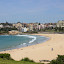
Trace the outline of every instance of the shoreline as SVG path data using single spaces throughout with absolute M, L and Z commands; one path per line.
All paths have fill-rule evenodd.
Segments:
M 31 34 L 34 35 L 38 35 L 43 36 L 51 38 L 43 43 L 41 43 L 34 45 L 32 45 L 27 47 L 15 49 L 11 50 L 5 51 L 0 52 L 1 53 L 9 53 L 14 60 L 18 61 L 25 57 L 27 57 L 35 61 L 35 62 L 39 62 L 39 60 L 51 60 L 56 59 L 57 55 L 63 55 L 64 53 L 63 49 L 64 51 L 64 45 L 63 44 L 64 40 L 63 37 L 64 39 L 64 34 Z M 53 47 L 53 52 L 52 50 Z

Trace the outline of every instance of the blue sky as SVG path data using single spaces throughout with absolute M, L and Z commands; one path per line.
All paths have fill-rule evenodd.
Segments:
M 12 23 L 12 22 L 15 23 L 19 21 L 22 22 L 30 23 L 31 22 L 39 22 L 44 23 L 53 22 L 53 23 L 58 21 L 59 20 L 64 20 L 64 0 L 0 0 L 0 22 L 7 22 L 5 21 Z

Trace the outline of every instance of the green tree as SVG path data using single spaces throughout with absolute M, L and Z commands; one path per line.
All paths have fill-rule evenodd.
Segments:
M 49 63 L 52 64 L 64 64 L 64 55 L 58 55 L 57 59 L 55 60 L 53 60 Z

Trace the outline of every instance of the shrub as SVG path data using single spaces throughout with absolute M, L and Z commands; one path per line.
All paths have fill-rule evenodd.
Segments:
M 35 61 L 28 59 L 30 58 L 25 57 L 27 58 L 25 58 L 20 61 L 24 61 L 33 62 Z
M 11 55 L 6 53 L 4 54 L 0 54 L 0 58 L 10 60 L 14 60 L 9 56 Z
M 55 60 L 53 60 L 49 63 L 52 64 L 64 64 L 64 55 L 58 55 L 57 59 Z

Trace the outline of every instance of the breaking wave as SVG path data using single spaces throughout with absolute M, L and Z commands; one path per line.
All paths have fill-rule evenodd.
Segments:
M 19 37 L 24 36 L 30 38 L 32 38 L 31 42 L 30 40 L 29 43 L 33 43 L 36 39 L 36 37 L 35 36 L 25 35 L 15 35 L 17 36 L 21 36 Z M 26 44 L 25 42 L 24 45 Z

